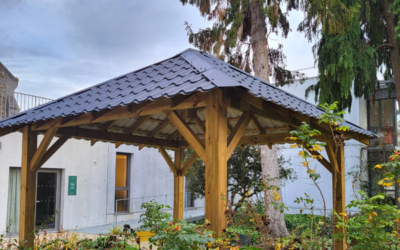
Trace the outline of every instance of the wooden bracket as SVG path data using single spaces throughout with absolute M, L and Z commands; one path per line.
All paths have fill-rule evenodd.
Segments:
M 232 153 L 240 140 L 246 129 L 250 121 L 251 117 L 251 113 L 249 112 L 243 112 L 239 120 L 233 129 L 232 133 L 229 135 L 228 142 L 227 157 L 228 155 L 228 159 Z
M 307 151 L 312 155 L 317 156 L 317 158 L 316 158 L 328 171 L 332 173 L 333 171 L 333 169 L 331 163 L 326 160 L 320 153 L 316 151 L 311 151 L 308 147 Z
M 179 114 L 175 111 L 165 111 L 165 113 L 171 122 L 188 143 L 202 159 L 204 161 L 206 161 L 206 157 L 205 148 L 203 144 L 199 138 L 198 137 L 187 124 Z
M 180 171 L 181 172 L 180 174 L 184 176 L 188 170 L 193 164 L 198 157 L 197 153 L 195 152 L 193 152 L 193 153 L 184 166 Z
M 45 164 L 54 154 L 56 152 L 61 148 L 70 137 L 66 136 L 61 136 L 56 142 L 51 145 L 42 158 L 39 165 L 39 168 Z
M 264 134 L 265 132 L 265 130 L 258 121 L 254 114 L 252 112 L 251 115 L 251 121 L 254 126 L 258 132 L 260 134 Z
M 53 126 L 48 129 L 45 134 L 38 148 L 35 153 L 30 162 L 30 171 L 32 172 L 36 172 L 40 167 L 40 163 L 42 159 L 46 153 L 46 151 L 52 140 L 56 134 L 58 127 L 54 123 Z
M 178 175 L 178 172 L 176 167 L 174 163 L 169 155 L 166 151 L 165 148 L 160 146 L 159 148 L 159 152 L 161 153 L 171 170 L 174 174 L 174 175 Z

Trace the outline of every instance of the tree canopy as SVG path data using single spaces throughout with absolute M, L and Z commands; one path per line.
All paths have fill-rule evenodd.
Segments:
M 252 28 L 257 20 L 252 16 L 251 5 L 252 0 L 179 0 L 184 4 L 190 4 L 199 8 L 201 15 L 209 20 L 214 22 L 211 28 L 200 29 L 194 32 L 188 22 L 186 28 L 188 32 L 189 42 L 203 51 L 212 53 L 221 59 L 226 61 L 248 72 L 253 72 L 252 57 L 252 43 L 251 45 Z M 265 39 L 271 34 L 280 35 L 286 38 L 291 29 L 288 18 L 288 14 L 290 10 L 299 8 L 296 0 L 260 0 L 252 4 L 258 4 L 261 9 L 262 20 L 265 20 L 264 25 L 269 27 Z M 290 71 L 285 69 L 285 57 L 282 44 L 274 48 L 268 45 L 269 75 L 273 77 L 278 84 L 290 81 L 303 74 Z
M 397 14 L 393 15 L 387 8 L 393 2 L 388 0 L 377 1 L 373 0 L 300 0 L 300 6 L 306 16 L 297 29 L 303 32 L 309 41 L 316 41 L 313 48 L 319 71 L 319 82 L 307 89 L 306 96 L 313 90 L 319 103 L 332 103 L 338 100 L 341 109 L 350 109 L 352 101 L 352 93 L 353 87 L 355 97 L 373 95 L 377 82 L 378 74 L 382 74 L 385 79 L 396 78 L 395 70 L 399 67 L 398 52 L 399 44 L 397 39 L 391 41 L 395 30 L 390 24 L 390 18 L 398 22 Z

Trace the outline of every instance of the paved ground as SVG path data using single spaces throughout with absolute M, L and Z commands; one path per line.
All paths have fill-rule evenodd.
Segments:
M 96 235 L 101 234 L 108 234 L 115 225 L 116 224 L 112 223 L 110 224 L 102 225 L 93 227 L 77 229 L 76 232 L 81 233 Z M 184 218 L 188 220 L 189 221 L 195 219 L 202 219 L 204 215 L 204 208 L 197 208 L 193 209 L 189 209 L 185 210 Z M 123 225 L 128 224 L 129 224 L 132 229 L 136 229 L 140 227 L 139 220 L 140 219 L 133 219 L 135 220 L 123 221 L 118 221 L 118 227 L 123 227 Z

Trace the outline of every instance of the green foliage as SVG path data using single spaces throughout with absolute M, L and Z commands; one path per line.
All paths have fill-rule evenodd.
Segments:
M 139 223 L 142 223 L 141 228 L 148 229 L 152 231 L 150 232 L 156 233 L 159 231 L 165 230 L 168 225 L 168 223 L 172 221 L 172 215 L 168 212 L 162 210 L 168 209 L 172 209 L 169 206 L 160 204 L 152 200 L 152 201 L 145 203 L 141 204 L 141 209 L 143 209 L 146 211 L 144 213 L 140 215 L 140 218 Z
M 258 38 L 252 38 L 251 26 L 252 28 L 252 22 L 257 22 L 252 18 L 251 11 L 252 5 L 256 5 L 255 9 L 261 9 L 259 19 L 264 20 L 268 31 L 276 35 L 282 35 L 285 39 L 290 31 L 288 12 L 299 7 L 296 1 L 288 0 L 234 0 L 230 1 L 216 0 L 179 0 L 184 4 L 190 4 L 196 6 L 200 11 L 201 15 L 210 21 L 214 21 L 212 28 L 201 29 L 195 33 L 192 29 L 190 25 L 186 22 L 186 29 L 188 33 L 189 42 L 203 51 L 212 53 L 221 59 L 226 61 L 248 72 L 252 72 L 251 51 L 251 41 Z M 284 69 L 284 64 L 285 56 L 283 53 L 281 43 L 275 48 L 268 46 L 268 51 L 270 72 L 278 83 L 291 81 L 297 76 L 302 76 L 297 72 L 293 72 Z M 264 35 L 269 37 L 269 33 Z
M 400 225 L 400 211 L 397 206 L 386 204 L 384 203 L 385 195 L 381 194 L 369 198 L 364 192 L 360 191 L 362 199 L 358 200 L 354 200 L 346 207 L 359 209 L 361 211 L 353 216 L 343 216 L 336 214 L 338 221 L 337 227 L 344 227 L 346 232 L 345 236 L 342 234 L 336 234 L 335 237 L 339 239 L 345 237 L 350 249 L 398 249 L 400 246 L 400 237 L 399 233 Z
M 262 175 L 260 152 L 259 147 L 247 146 L 243 150 L 236 148 L 228 161 L 228 192 L 230 193 L 229 202 L 233 202 L 233 197 L 238 196 L 242 198 L 239 203 L 262 192 L 264 187 Z M 203 162 L 198 158 L 186 174 L 186 179 L 188 183 L 188 191 L 194 193 L 196 197 L 204 197 L 205 189 L 205 167 Z M 286 168 L 283 166 L 289 163 L 281 156 L 278 159 L 280 178 L 282 180 L 294 181 L 297 177 L 293 168 Z M 193 151 L 188 149 L 185 154 L 185 161 L 189 159 Z
M 150 238 L 150 242 L 158 247 L 158 249 L 162 250 L 177 249 L 175 250 L 200 249 L 205 249 L 210 244 L 214 243 L 215 241 L 212 237 L 212 232 L 204 229 L 206 227 L 203 225 L 198 225 L 184 221 L 181 221 L 177 223 L 169 223 L 166 228 L 157 232 L 156 235 Z
M 313 228 L 318 228 L 318 227 L 323 220 L 323 216 L 312 214 L 305 214 L 301 213 L 299 214 L 285 214 L 285 221 L 288 231 L 291 232 L 291 235 L 296 236 L 309 235 L 310 233 L 310 229 Z M 328 238 L 332 236 L 332 228 L 328 227 L 326 234 Z M 327 221 L 327 225 L 331 225 L 332 223 L 331 219 L 328 216 Z M 317 235 L 321 233 L 317 231 Z
M 115 235 L 119 235 L 123 233 L 123 231 L 121 227 L 115 226 L 110 230 L 110 234 Z
M 389 50 L 385 19 L 387 14 L 383 5 L 384 1 L 366 0 L 302 0 L 301 8 L 305 14 L 305 18 L 297 29 L 303 31 L 309 40 L 317 39 L 312 51 L 318 59 L 319 79 L 316 85 L 309 87 L 306 92 L 306 97 L 312 91 L 316 93 L 315 98 L 321 103 L 340 101 L 340 110 L 350 109 L 352 101 L 351 92 L 354 84 L 354 96 L 359 97 L 369 95 L 374 93 L 378 72 L 383 72 L 386 79 L 392 78 L 392 65 L 399 62 L 391 62 Z
M 247 198 L 249 198 L 263 191 L 263 180 L 261 166 L 260 149 L 257 147 L 248 146 L 243 149 L 236 148 L 228 161 L 228 192 L 230 195 L 229 202 L 233 202 L 233 198 L 236 196 L 240 196 L 242 201 Z M 199 160 L 194 163 L 187 173 L 186 176 L 188 183 L 188 188 L 190 192 L 194 192 L 197 196 L 203 197 L 205 190 L 205 167 L 203 162 Z M 189 151 L 185 156 L 185 158 L 191 157 Z

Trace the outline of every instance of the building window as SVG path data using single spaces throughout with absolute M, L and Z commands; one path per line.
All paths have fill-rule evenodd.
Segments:
M 381 136 L 384 139 L 379 141 L 376 140 L 371 142 L 371 147 L 381 147 L 383 146 L 388 147 L 392 147 L 398 145 L 397 135 L 396 99 L 391 98 L 386 99 L 382 99 L 373 101 L 375 102 L 368 101 L 368 129 Z
M 115 187 L 115 201 L 117 213 L 118 212 L 124 213 L 129 212 L 130 180 L 129 176 L 130 172 L 130 155 L 126 154 L 122 154 L 118 153 L 116 157 L 116 164 Z
M 381 95 L 379 99 L 372 101 L 368 99 L 368 129 L 377 134 L 380 138 L 371 140 L 368 150 L 368 161 L 369 169 L 368 167 L 369 181 L 369 195 L 372 196 L 382 192 L 387 194 L 387 198 L 390 203 L 397 203 L 397 199 L 399 196 L 398 187 L 382 187 L 375 184 L 383 177 L 381 172 L 371 170 L 377 164 L 387 162 L 389 157 L 393 153 L 395 146 L 399 145 L 398 126 L 398 119 L 399 121 L 397 103 L 396 98 L 391 98 L 387 95 Z

